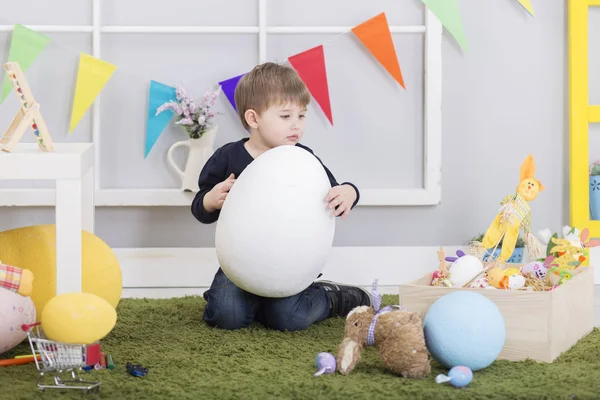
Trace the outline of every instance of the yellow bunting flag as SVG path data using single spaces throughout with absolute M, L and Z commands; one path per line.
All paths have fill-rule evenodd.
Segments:
M 526 11 L 532 16 L 534 16 L 534 12 L 532 4 L 530 0 L 517 0 Z
M 82 53 L 80 58 L 75 93 L 71 117 L 70 133 L 71 133 L 110 78 L 116 69 L 116 66 L 86 54 Z

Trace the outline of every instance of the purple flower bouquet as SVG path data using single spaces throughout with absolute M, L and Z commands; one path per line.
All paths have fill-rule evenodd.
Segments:
M 207 91 L 204 95 L 199 105 L 197 105 L 181 86 L 177 84 L 176 89 L 176 97 L 177 101 L 172 100 L 161 105 L 156 111 L 156 116 L 166 110 L 172 110 L 176 117 L 175 125 L 180 125 L 188 134 L 190 138 L 195 139 L 201 138 L 203 134 L 211 128 L 211 119 L 215 117 L 218 113 L 213 110 L 220 91 Z

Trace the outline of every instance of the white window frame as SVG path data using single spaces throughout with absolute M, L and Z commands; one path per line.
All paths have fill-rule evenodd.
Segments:
M 425 35 L 424 64 L 424 140 L 423 187 L 416 189 L 361 189 L 361 200 L 358 206 L 400 206 L 433 205 L 439 204 L 441 200 L 442 123 L 442 27 L 439 21 L 431 11 L 425 10 L 425 25 L 409 26 L 390 26 L 391 33 L 421 33 Z M 267 0 L 258 0 L 258 26 L 128 26 L 118 25 L 104 26 L 100 24 L 101 8 L 101 0 L 92 0 L 92 25 L 26 25 L 31 29 L 41 32 L 71 32 L 92 34 L 92 56 L 101 58 L 101 38 L 103 34 L 120 33 L 144 33 L 153 34 L 162 33 L 216 34 L 239 33 L 258 34 L 258 53 L 260 62 L 267 61 L 267 35 L 271 33 L 283 34 L 324 33 L 343 33 L 351 30 L 353 26 L 267 26 Z M 95 145 L 95 206 L 189 206 L 195 194 L 183 192 L 179 189 L 105 189 L 101 188 L 99 171 L 101 130 L 100 121 L 100 95 L 92 105 L 92 140 Z M 55 206 L 55 189 L 13 189 L 1 188 L 0 193 L 0 206 Z M 12 31 L 13 25 L 0 26 L 0 31 Z

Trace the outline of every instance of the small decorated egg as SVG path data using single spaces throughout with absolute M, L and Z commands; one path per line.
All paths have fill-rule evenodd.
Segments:
M 511 275 L 506 277 L 507 279 L 506 288 L 510 290 L 516 290 L 520 289 L 524 287 L 526 282 L 525 277 L 523 277 L 520 273 L 518 274 Z
M 449 382 L 453 386 L 459 388 L 465 387 L 472 381 L 473 375 L 471 369 L 465 366 L 454 366 L 449 372 L 447 376 L 441 374 L 436 377 L 436 383 L 442 383 Z
M 336 358 L 330 353 L 322 352 L 317 355 L 316 362 L 316 367 L 318 371 L 314 375 L 315 377 L 324 374 L 333 374 L 336 370 Z
M 469 288 L 483 289 L 489 287 L 490 285 L 486 276 L 481 276 L 472 282 L 469 286 Z

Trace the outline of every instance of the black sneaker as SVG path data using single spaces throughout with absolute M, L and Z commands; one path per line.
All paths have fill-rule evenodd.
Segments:
M 318 287 L 323 287 L 327 294 L 331 302 L 332 307 L 329 316 L 332 317 L 338 316 L 345 317 L 353 308 L 360 306 L 372 306 L 372 301 L 371 294 L 366 290 L 358 286 L 344 285 L 334 282 L 321 280 L 323 281 L 315 281 L 314 284 Z

